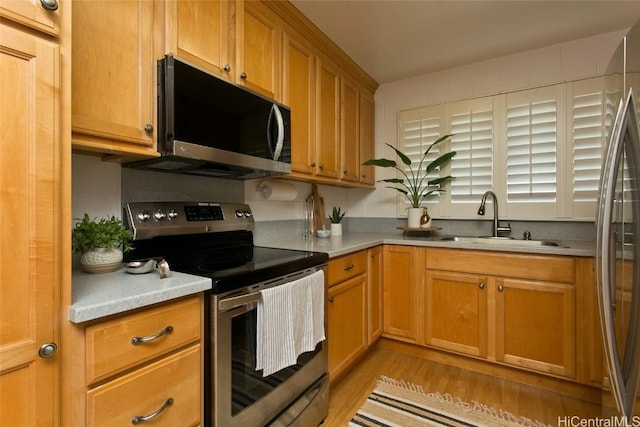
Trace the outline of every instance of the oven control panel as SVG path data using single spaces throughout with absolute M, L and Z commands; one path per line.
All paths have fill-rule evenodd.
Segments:
M 253 230 L 254 222 L 250 207 L 246 204 L 232 203 L 202 202 L 129 202 L 124 207 L 127 224 L 134 234 L 134 240 L 147 239 L 158 236 L 222 232 L 226 231 Z

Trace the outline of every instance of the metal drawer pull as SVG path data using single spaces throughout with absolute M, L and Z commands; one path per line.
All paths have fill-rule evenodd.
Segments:
M 499 292 L 503 292 L 504 288 L 503 285 L 499 285 L 497 288 L 497 289 Z
M 173 326 L 167 326 L 161 331 L 156 334 L 150 336 L 142 337 L 134 337 L 130 340 L 132 345 L 137 345 L 149 342 L 155 340 L 164 335 L 173 332 Z
M 354 268 L 354 264 L 352 263 L 349 264 L 344 267 L 345 272 L 346 271 L 348 271 Z
M 146 421 L 149 421 L 160 415 L 164 410 L 173 404 L 174 400 L 173 398 L 168 398 L 159 409 L 152 413 L 147 415 L 135 416 L 132 419 L 131 424 L 136 425 Z

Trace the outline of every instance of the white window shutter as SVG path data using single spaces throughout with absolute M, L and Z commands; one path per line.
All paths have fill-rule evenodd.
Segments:
M 451 161 L 450 173 L 454 178 L 451 182 L 451 204 L 479 203 L 482 195 L 485 191 L 493 189 L 493 145 L 494 141 L 493 106 L 493 97 L 489 97 L 453 103 L 447 106 L 447 120 L 449 127 L 449 133 L 453 134 L 451 141 L 451 150 L 457 153 Z

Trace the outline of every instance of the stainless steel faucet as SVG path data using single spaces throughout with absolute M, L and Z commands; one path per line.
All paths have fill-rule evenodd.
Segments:
M 491 196 L 494 209 L 493 227 L 492 234 L 493 237 L 498 237 L 498 232 L 511 233 L 511 228 L 509 223 L 506 227 L 500 227 L 499 225 L 498 202 L 497 197 L 494 192 L 490 191 L 486 191 L 483 195 L 481 200 L 481 204 L 478 210 L 478 215 L 485 216 L 485 206 L 487 197 Z

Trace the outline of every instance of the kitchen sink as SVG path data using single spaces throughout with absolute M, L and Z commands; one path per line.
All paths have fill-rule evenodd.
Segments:
M 553 241 L 545 240 L 521 240 L 505 237 L 477 237 L 455 236 L 438 236 L 431 239 L 435 241 L 443 241 L 479 244 L 499 246 L 559 246 L 559 244 Z

